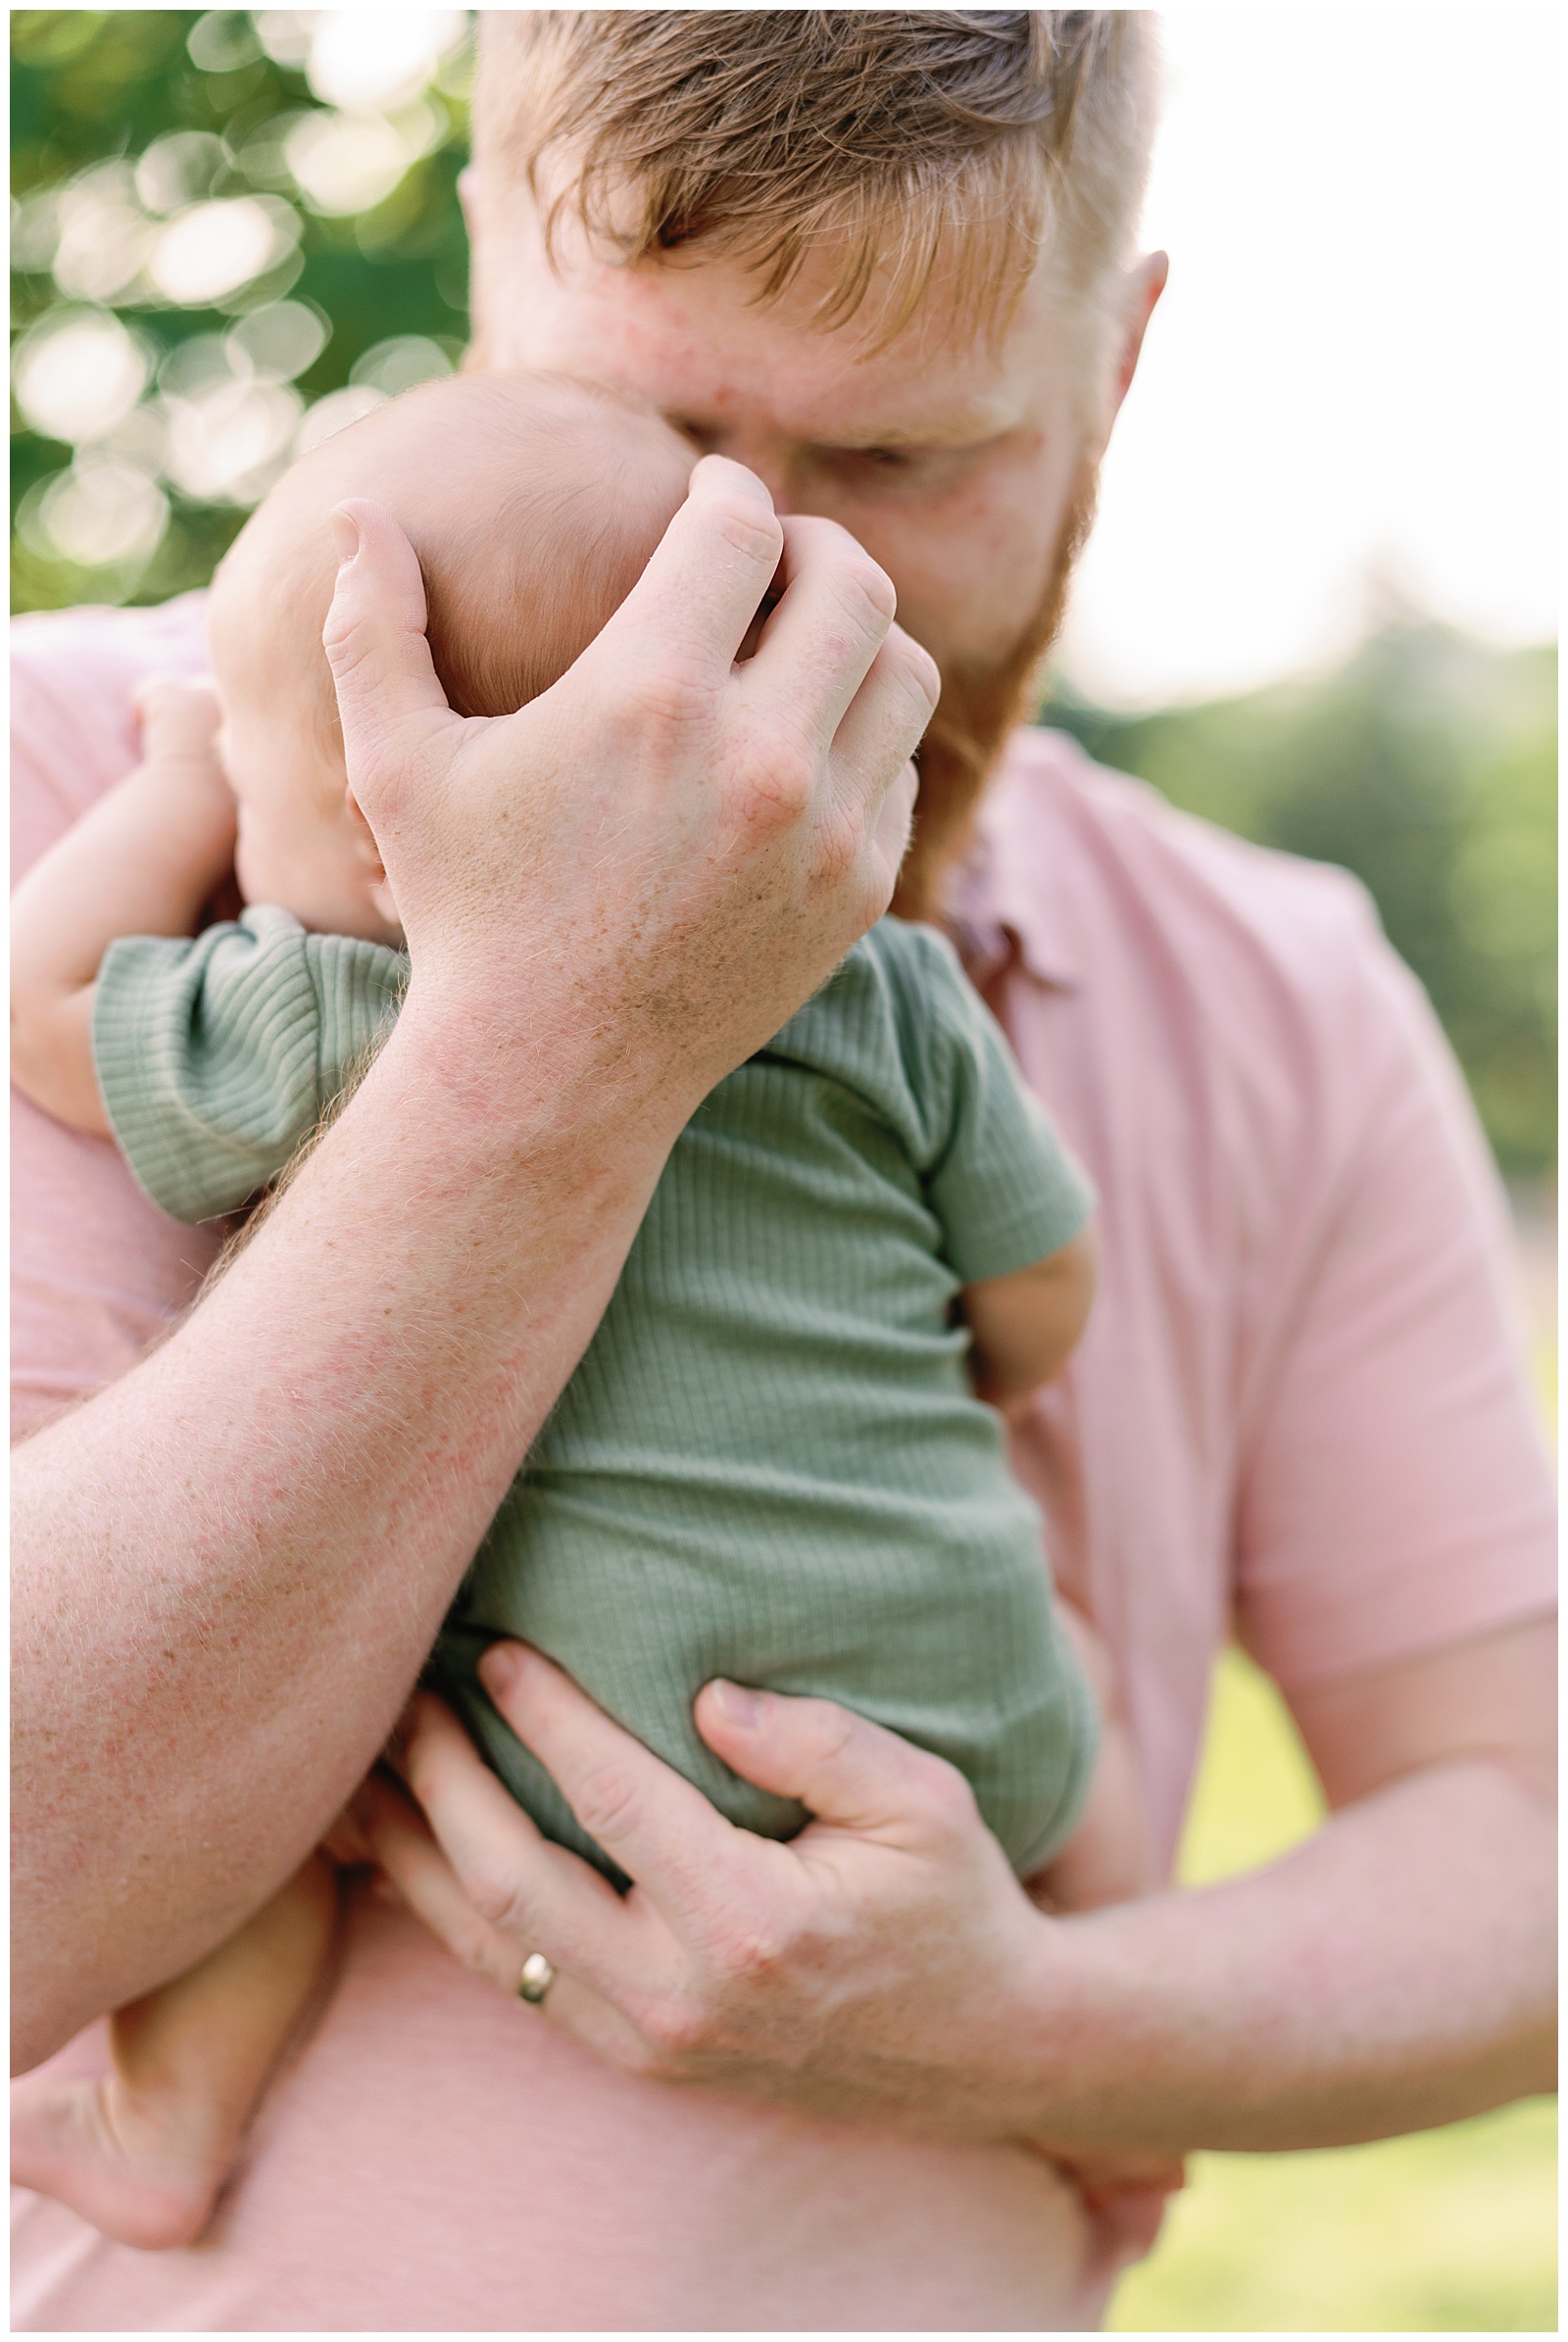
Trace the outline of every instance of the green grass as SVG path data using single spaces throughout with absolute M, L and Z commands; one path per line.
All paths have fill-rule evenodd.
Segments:
M 1556 2107 L 1540 2099 L 1435 2132 L 1349 2149 L 1276 2156 L 1198 2155 L 1153 2255 L 1122 2280 L 1107 2323 L 1119 2331 L 1555 2331 Z M 1218 1668 L 1208 1736 L 1180 1864 L 1183 1880 L 1200 1883 L 1265 1861 L 1311 1831 L 1321 1812 L 1315 1781 L 1286 1712 L 1269 1683 L 1237 1653 L 1228 1653 Z

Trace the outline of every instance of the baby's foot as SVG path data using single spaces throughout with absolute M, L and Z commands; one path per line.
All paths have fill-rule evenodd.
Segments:
M 12 2180 L 61 2201 L 116 2241 L 149 2251 L 191 2243 L 206 2226 L 232 2160 L 234 2140 L 217 2137 L 213 2115 L 182 2100 L 135 2092 L 114 2074 L 94 2079 L 65 2079 L 39 2074 L 15 2081 L 11 2091 Z

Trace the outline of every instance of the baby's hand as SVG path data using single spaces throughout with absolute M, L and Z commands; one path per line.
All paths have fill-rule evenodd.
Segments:
M 125 785 L 150 812 L 172 868 L 194 881 L 200 874 L 207 892 L 232 859 L 239 811 L 218 750 L 223 709 L 211 677 L 181 678 L 156 675 L 140 683 L 131 700 L 141 730 L 142 761 Z M 233 905 L 221 904 L 218 915 L 237 915 L 237 897 Z
M 1020 2142 L 1054 2166 L 1078 2188 L 1086 2207 L 1134 2257 L 1149 2253 L 1157 2237 L 1168 2199 L 1187 2185 L 1185 2160 L 1175 2156 L 1063 2151 L 1036 2140 Z
M 176 766 L 211 779 L 215 784 L 228 790 L 217 750 L 217 737 L 221 720 L 221 709 L 215 683 L 209 678 L 184 679 L 157 675 L 142 682 L 133 694 L 132 705 L 140 725 L 143 762 L 163 766 Z

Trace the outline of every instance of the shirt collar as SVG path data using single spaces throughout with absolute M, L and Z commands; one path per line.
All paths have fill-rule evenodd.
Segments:
M 1057 989 L 1076 990 L 1083 978 L 1060 909 L 1060 863 L 1051 848 L 1046 819 L 1047 775 L 1022 772 L 1010 755 L 981 803 L 973 846 L 948 881 L 945 918 L 971 978 L 982 986 L 1016 952 L 1036 979 Z M 1038 761 L 1049 735 L 1024 735 Z

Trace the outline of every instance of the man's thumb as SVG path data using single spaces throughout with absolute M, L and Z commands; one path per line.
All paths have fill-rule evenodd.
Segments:
M 798 1800 L 820 1821 L 861 1834 L 906 1844 L 928 1834 L 931 1823 L 963 1825 L 974 1820 L 972 1791 L 956 1769 L 885 1729 L 828 1700 L 757 1691 L 719 1680 L 706 1684 L 695 1703 L 695 1721 L 705 1740 L 742 1778 L 773 1793 Z
M 335 508 L 328 518 L 340 561 L 321 640 L 331 668 L 343 732 L 349 779 L 357 798 L 362 777 L 391 749 L 428 735 L 432 717 L 453 721 L 430 657 L 425 631 L 428 608 L 416 553 L 395 518 L 376 503 L 356 497 Z

